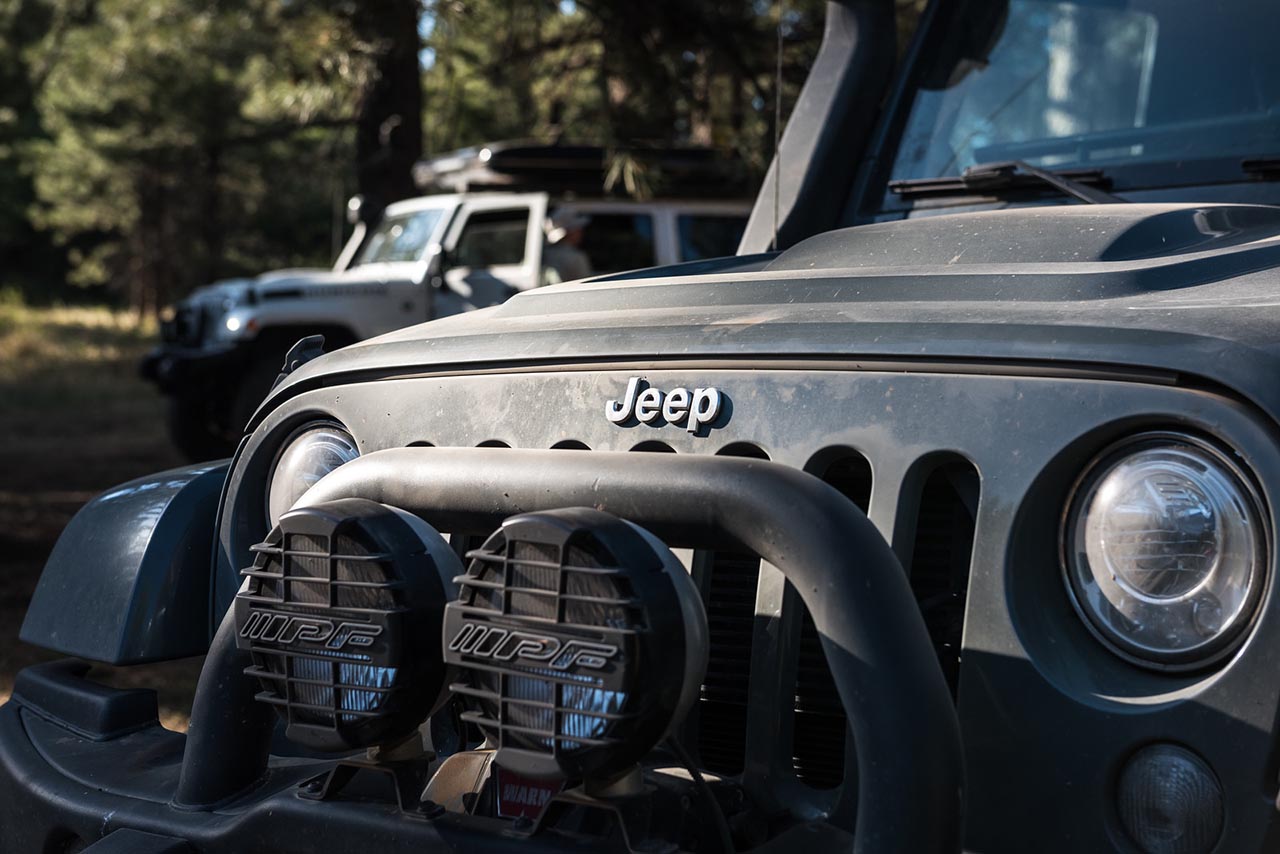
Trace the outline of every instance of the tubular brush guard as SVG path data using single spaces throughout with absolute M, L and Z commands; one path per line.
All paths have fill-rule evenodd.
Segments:
M 347 464 L 320 481 L 302 500 L 307 506 L 357 496 L 401 508 L 448 532 L 490 531 L 516 513 L 580 506 L 596 507 L 646 528 L 672 546 L 748 549 L 781 571 L 809 608 L 849 721 L 857 752 L 856 821 L 851 849 L 858 854 L 939 854 L 958 851 L 964 802 L 960 732 L 950 695 L 901 565 L 878 531 L 853 504 L 814 476 L 774 463 L 738 458 L 553 450 L 406 448 L 378 451 Z M 233 851 L 260 844 L 285 852 L 378 845 L 389 850 L 549 850 L 537 836 L 522 841 L 477 827 L 466 817 L 446 813 L 427 820 L 389 817 L 379 803 L 306 801 L 293 794 L 300 783 L 326 771 L 333 762 L 272 759 L 269 753 L 274 714 L 256 695 L 228 615 L 214 639 L 197 689 L 188 737 L 167 732 L 140 713 L 138 727 L 99 738 L 58 713 L 90 706 L 101 719 L 111 718 L 112 689 L 87 688 L 76 667 L 27 681 L 28 690 L 0 710 L 0 825 L 15 832 L 6 844 L 38 848 L 56 843 L 115 838 L 116 834 L 155 834 L 186 840 L 205 851 Z M 811 822 L 758 847 L 763 852 L 783 852 L 802 839 L 817 840 L 836 828 Z

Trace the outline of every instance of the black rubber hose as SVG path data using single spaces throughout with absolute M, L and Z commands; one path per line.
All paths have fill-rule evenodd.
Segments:
M 222 805 L 250 787 L 262 777 L 267 767 L 271 737 L 276 723 L 276 714 L 268 705 L 256 701 L 257 682 L 243 672 L 250 663 L 248 653 L 237 649 L 234 612 L 229 609 L 216 633 L 202 669 L 193 703 L 178 787 L 172 803 L 179 808 L 208 810 Z
M 597 507 L 646 527 L 674 546 L 741 545 L 777 567 L 797 590 L 812 616 L 854 736 L 859 779 L 854 851 L 858 854 L 939 854 L 959 851 L 963 804 L 963 765 L 959 727 L 951 697 L 903 569 L 885 540 L 859 509 L 819 478 L 779 464 L 742 458 L 584 451 L 469 448 L 402 448 L 375 452 L 342 466 L 314 486 L 300 502 L 308 506 L 345 497 L 362 497 L 412 511 L 444 531 L 490 530 L 511 514 L 573 506 Z

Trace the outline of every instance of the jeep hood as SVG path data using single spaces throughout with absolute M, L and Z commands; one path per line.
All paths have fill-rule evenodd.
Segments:
M 1277 416 L 1280 406 L 1280 209 L 1264 205 L 1129 205 L 1049 207 L 956 214 L 858 226 L 818 235 L 762 263 L 727 258 L 719 268 L 703 264 L 606 277 L 526 292 L 501 306 L 407 328 L 322 357 L 294 373 L 275 395 L 367 376 L 522 366 L 704 360 L 756 363 L 773 359 L 833 360 L 851 363 L 963 363 L 997 371 L 1009 362 L 1052 367 L 1145 369 L 1229 388 Z
M 280 282 L 293 281 L 299 279 L 328 278 L 336 275 L 331 268 L 286 268 L 261 274 L 253 280 L 258 286 L 272 285 Z
M 192 291 L 185 301 L 193 303 L 220 302 L 228 298 L 239 301 L 251 293 L 259 294 L 296 288 L 302 285 L 340 280 L 341 275 L 327 268 L 289 268 L 267 272 L 252 278 L 237 278 L 220 280 Z

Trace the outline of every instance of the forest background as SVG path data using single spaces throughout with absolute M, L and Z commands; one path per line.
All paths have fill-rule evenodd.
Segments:
M 821 39 L 825 4 L 815 0 L 90 0 L 0 0 L 0 289 L 30 305 L 91 301 L 151 314 L 202 283 L 284 267 L 328 264 L 344 239 L 346 198 L 360 192 L 373 215 L 388 202 L 417 194 L 410 171 L 416 159 L 505 138 L 590 143 L 614 153 L 651 146 L 694 145 L 714 148 L 751 184 L 760 180 L 772 154 L 779 93 L 784 116 L 793 103 Z M 920 0 L 898 0 L 902 17 L 915 16 Z

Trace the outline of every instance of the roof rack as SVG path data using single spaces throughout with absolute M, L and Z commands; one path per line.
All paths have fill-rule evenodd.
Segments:
M 543 191 L 562 196 L 628 197 L 625 180 L 608 181 L 611 163 L 618 157 L 630 157 L 638 166 L 649 197 L 751 198 L 755 191 L 744 164 L 712 149 L 697 147 L 628 147 L 607 149 L 601 146 L 557 143 L 545 144 L 528 141 L 507 141 L 456 150 L 415 164 L 413 175 L 419 189 L 426 193 L 455 193 L 487 190 L 516 191 Z M 615 185 L 606 191 L 607 182 Z

